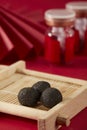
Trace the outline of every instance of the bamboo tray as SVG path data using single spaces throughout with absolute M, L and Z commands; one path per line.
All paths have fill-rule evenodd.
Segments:
M 24 61 L 18 61 L 18 62 L 13 64 L 9 66 L 0 65 L 0 112 L 2 112 L 6 113 L 23 117 L 32 119 L 37 120 L 38 124 L 38 130 L 58 130 L 62 124 L 68 126 L 70 123 L 70 119 L 71 119 L 83 109 L 86 107 L 87 107 L 87 81 L 71 78 L 50 74 L 40 72 L 29 70 L 26 69 Z M 36 106 L 38 107 L 33 108 L 20 105 L 17 98 L 17 95 L 20 89 L 27 86 L 31 87 L 35 82 L 39 81 L 42 80 L 47 81 L 52 85 L 50 86 L 55 87 L 59 89 L 62 93 L 63 97 L 63 101 L 52 108 L 51 109 L 47 109 L 47 108 L 41 105 Z

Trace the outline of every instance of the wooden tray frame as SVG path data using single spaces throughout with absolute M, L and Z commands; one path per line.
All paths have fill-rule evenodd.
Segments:
M 3 65 L 0 65 L 0 82 L 5 79 L 6 79 L 11 76 L 15 73 L 17 72 L 28 76 L 30 75 L 35 76 L 41 77 L 47 79 L 54 80 L 59 80 L 61 81 L 70 83 L 79 85 L 82 86 L 73 93 L 72 94 L 68 100 L 65 100 L 55 106 L 49 110 L 47 111 L 34 108 L 27 107 L 19 105 L 16 105 L 11 103 L 0 101 L 0 112 L 2 112 L 14 115 L 23 117 L 32 119 L 37 120 L 38 124 L 38 130 L 56 130 L 60 128 L 62 124 L 68 126 L 70 124 L 70 120 L 77 114 L 82 110 L 87 107 L 87 81 L 85 80 L 83 80 L 61 76 L 39 72 L 31 70 L 27 70 L 25 66 L 25 62 L 23 61 L 18 61 L 18 62 L 13 64 L 8 67 Z

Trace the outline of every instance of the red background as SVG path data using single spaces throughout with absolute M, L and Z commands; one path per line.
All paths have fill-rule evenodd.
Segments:
M 11 8 L 9 9 L 14 9 L 14 10 L 22 7 L 23 8 L 27 8 L 25 9 L 32 10 L 43 9 L 43 10 L 51 8 L 64 8 L 66 3 L 72 1 L 73 0 L 69 0 L 0 0 L 0 5 L 4 5 L 6 8 L 6 6 Z M 78 0 L 74 0 L 73 1 L 80 1 Z M 87 0 L 81 0 L 83 1 L 87 1 Z

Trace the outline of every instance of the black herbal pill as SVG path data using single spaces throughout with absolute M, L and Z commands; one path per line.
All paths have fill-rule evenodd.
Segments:
M 40 97 L 40 93 L 36 90 L 32 88 L 27 88 L 29 87 L 25 88 L 24 88 L 19 91 L 18 95 L 18 99 L 21 105 L 32 107 L 36 105 L 37 105 L 37 103 Z
M 49 108 L 51 108 L 62 101 L 62 95 L 60 91 L 58 89 L 54 88 L 47 88 L 42 94 L 40 100 L 41 101 L 43 105 Z
M 31 87 L 37 90 L 41 93 L 46 89 L 50 87 L 50 84 L 46 81 L 39 81 L 37 82 Z

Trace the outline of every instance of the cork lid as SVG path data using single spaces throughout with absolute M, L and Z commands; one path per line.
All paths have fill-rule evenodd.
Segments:
M 76 2 L 70 2 L 66 4 L 66 7 L 67 9 L 75 11 L 77 17 L 87 17 L 87 2 L 85 1 L 80 1 Z
M 80 1 L 76 2 L 70 2 L 66 4 L 66 8 L 78 10 L 87 10 L 87 2 L 85 1 Z
M 68 26 L 69 24 L 69 26 L 73 24 L 75 19 L 75 13 L 72 11 L 71 11 L 64 9 L 49 9 L 51 10 L 47 10 L 45 13 L 44 17 L 47 25 L 52 26 Z

